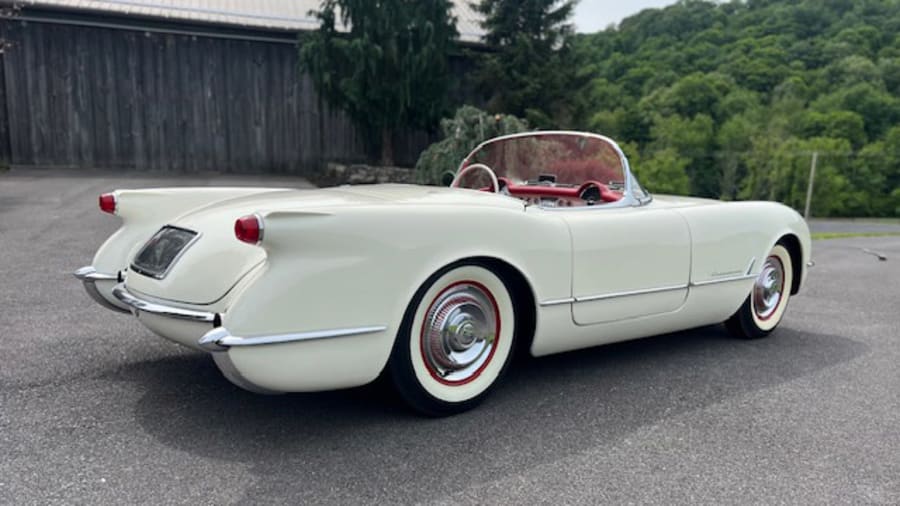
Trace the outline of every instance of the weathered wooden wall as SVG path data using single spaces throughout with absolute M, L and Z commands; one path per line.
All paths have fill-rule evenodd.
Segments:
M 9 162 L 11 157 L 10 146 L 10 136 L 8 130 L 9 125 L 8 110 L 6 102 L 5 80 L 4 67 L 3 62 L 0 61 L 0 168 L 4 168 Z M 2 22 L 0 22 L 0 42 L 3 42 L 3 29 Z M 0 60 L 4 58 L 0 53 Z
M 345 115 L 328 110 L 320 101 L 309 79 L 298 73 L 298 52 L 296 44 L 15 20 L 0 21 L 0 33 L 15 45 L 0 59 L 0 160 L 6 159 L 13 166 L 96 168 L 129 168 L 147 170 L 307 173 L 320 167 L 324 161 L 362 162 L 367 160 L 367 145 Z M 430 140 L 425 132 L 400 132 L 394 145 L 398 164 L 411 166 Z

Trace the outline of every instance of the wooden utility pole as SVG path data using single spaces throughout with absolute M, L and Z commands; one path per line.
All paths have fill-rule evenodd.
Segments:
M 814 185 L 814 181 L 815 175 L 818 156 L 818 152 L 813 152 L 808 184 L 805 208 L 804 218 L 808 220 L 810 215 L 810 211 L 811 201 Z

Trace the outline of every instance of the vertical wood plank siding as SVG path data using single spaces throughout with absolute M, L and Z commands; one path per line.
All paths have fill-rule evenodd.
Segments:
M 8 131 L 9 123 L 8 110 L 6 100 L 6 82 L 3 62 L 0 61 L 0 166 L 4 165 L 9 163 L 11 155 L 10 136 Z M 6 26 L 0 21 L 0 41 L 5 40 Z M 0 60 L 4 57 L 0 54 Z
M 0 61 L 0 162 L 22 166 L 155 170 L 245 172 L 310 173 L 327 161 L 352 163 L 368 161 L 367 144 L 344 114 L 330 110 L 318 97 L 309 78 L 298 73 L 298 48 L 291 44 L 38 22 L 0 20 L 0 32 L 15 43 Z M 399 165 L 411 166 L 431 140 L 425 132 L 398 132 L 394 151 Z

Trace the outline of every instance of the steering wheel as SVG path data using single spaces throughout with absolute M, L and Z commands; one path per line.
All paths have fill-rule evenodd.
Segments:
M 588 181 L 581 186 L 578 191 L 579 198 L 590 203 L 601 201 L 604 202 L 611 202 L 616 201 L 608 186 L 602 183 L 595 181 Z
M 493 170 L 485 164 L 479 163 L 474 163 L 460 170 L 456 175 L 450 186 L 453 187 L 459 187 L 462 177 L 468 173 L 477 170 L 481 170 L 487 173 L 491 181 L 491 187 L 487 190 L 496 193 L 499 189 L 499 185 L 497 177 Z

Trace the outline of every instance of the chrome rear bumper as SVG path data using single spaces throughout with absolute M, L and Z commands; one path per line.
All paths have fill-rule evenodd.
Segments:
M 129 292 L 122 282 L 113 288 L 112 293 L 114 297 L 124 304 L 135 310 L 175 319 L 214 324 L 221 319 L 216 313 L 186 309 L 155 303 L 136 297 Z
M 355 369 L 342 367 L 345 362 L 363 361 L 384 343 L 383 339 L 353 338 L 387 331 L 387 326 L 379 325 L 247 336 L 243 337 L 233 334 L 223 326 L 224 312 L 203 311 L 204 307 L 178 307 L 164 300 L 129 291 L 118 275 L 105 275 L 88 266 L 76 272 L 76 277 L 83 281 L 89 294 L 105 307 L 134 314 L 144 326 L 163 338 L 196 350 L 209 352 L 220 370 L 233 384 L 250 391 L 270 394 L 288 391 L 315 391 L 361 385 L 374 378 L 364 375 L 360 376 Z M 348 339 L 348 344 L 334 342 L 342 338 Z M 100 283 L 100 291 L 96 289 L 95 283 Z M 334 375 L 335 370 L 343 374 Z
M 370 326 L 302 332 L 244 337 L 235 336 L 222 326 L 222 316 L 218 313 L 186 309 L 148 301 L 130 293 L 123 282 L 113 288 L 112 293 L 117 300 L 131 308 L 135 312 L 147 313 L 165 318 L 197 323 L 208 324 L 213 327 L 191 345 L 210 352 L 224 351 L 231 347 L 237 347 L 276 344 L 336 338 L 376 333 L 386 330 L 386 326 Z
M 128 309 L 115 305 L 105 298 L 100 292 L 97 286 L 97 282 L 116 282 L 120 281 L 118 274 L 99 273 L 93 266 L 85 266 L 75 271 L 73 275 L 82 282 L 86 291 L 91 298 L 104 307 L 117 312 L 128 313 Z

